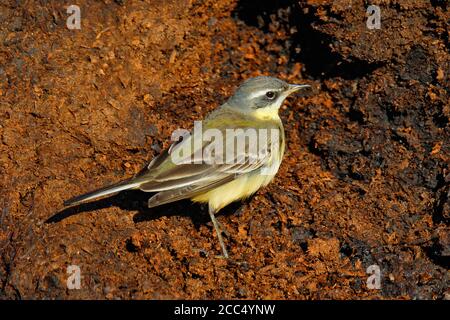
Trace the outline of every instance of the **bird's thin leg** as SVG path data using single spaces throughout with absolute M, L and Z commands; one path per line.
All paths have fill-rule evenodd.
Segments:
M 227 259 L 228 258 L 228 254 L 223 240 L 221 232 L 219 226 L 218 222 L 215 217 L 214 213 L 215 213 L 213 208 L 210 205 L 209 207 L 209 214 L 218 238 L 222 250 L 223 256 L 223 257 Z

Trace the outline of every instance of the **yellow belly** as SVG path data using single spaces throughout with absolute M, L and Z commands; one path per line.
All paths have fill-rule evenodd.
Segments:
M 246 174 L 230 182 L 191 199 L 192 201 L 197 202 L 209 203 L 214 211 L 218 211 L 230 203 L 238 200 L 247 198 L 254 193 L 260 188 L 266 185 L 273 179 L 274 175 Z

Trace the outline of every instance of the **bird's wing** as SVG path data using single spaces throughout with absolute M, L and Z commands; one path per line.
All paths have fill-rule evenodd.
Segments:
M 236 153 L 226 159 L 225 155 L 218 152 L 214 155 L 218 158 L 227 160 L 216 162 L 212 161 L 209 163 L 204 162 L 198 163 L 188 162 L 177 164 L 172 160 L 170 153 L 164 153 L 155 161 L 161 164 L 157 167 L 152 167 L 156 164 L 150 164 L 149 169 L 143 172 L 136 178 L 141 182 L 139 189 L 143 191 L 163 191 L 181 188 L 187 186 L 208 184 L 223 179 L 228 180 L 227 177 L 248 173 L 259 168 L 265 164 L 270 160 L 270 146 L 268 151 L 264 156 L 253 152 L 247 146 L 240 155 Z M 209 145 L 205 142 L 200 149 L 203 151 Z M 222 149 L 226 150 L 226 146 Z
M 166 181 L 165 188 L 149 199 L 149 207 L 153 207 L 172 202 L 188 198 L 191 198 L 227 183 L 244 174 L 252 172 L 262 167 L 270 160 L 270 155 L 269 157 L 259 159 L 256 161 L 252 161 L 248 160 L 242 163 L 238 164 L 202 165 L 203 172 L 196 171 L 192 176 L 186 176 L 181 179 L 170 180 L 170 182 Z M 145 184 L 140 189 L 145 191 Z M 200 166 L 198 165 L 192 164 L 192 166 Z M 150 182 L 150 188 L 153 182 Z M 189 170 L 187 167 L 185 170 Z
M 149 191 L 160 192 L 150 200 L 149 205 L 154 206 L 195 196 L 217 187 L 233 180 L 238 176 L 252 172 L 270 163 L 271 159 L 272 141 L 268 139 L 266 152 L 262 153 L 256 152 L 251 148 L 249 143 L 246 143 L 243 153 L 233 152 L 232 157 L 226 158 L 225 155 L 218 150 L 215 154 L 216 159 L 227 159 L 226 163 L 217 162 L 207 163 L 203 162 L 198 164 L 194 163 L 188 163 L 176 164 L 172 160 L 170 151 L 165 152 L 149 164 L 147 171 L 140 174 L 136 179 L 143 181 L 138 188 L 144 191 Z M 213 128 L 223 131 L 224 145 L 222 152 L 226 151 L 229 144 L 234 142 L 225 140 L 225 127 L 229 128 L 229 124 L 218 125 L 216 122 Z M 193 143 L 189 138 L 171 147 L 172 151 L 177 151 L 177 148 L 182 148 L 184 143 Z M 237 137 L 245 132 L 245 124 L 241 122 L 239 125 L 242 131 L 237 133 Z M 205 142 L 200 146 L 201 155 L 210 142 Z

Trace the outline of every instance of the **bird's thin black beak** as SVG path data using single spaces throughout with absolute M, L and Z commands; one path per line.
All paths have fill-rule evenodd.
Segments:
M 305 88 L 309 88 L 312 86 L 305 84 L 290 84 L 289 86 L 288 93 L 290 94 L 295 92 L 301 89 Z

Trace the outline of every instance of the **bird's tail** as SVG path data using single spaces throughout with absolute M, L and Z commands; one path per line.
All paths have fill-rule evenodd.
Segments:
M 101 188 L 97 190 L 86 193 L 72 198 L 64 202 L 64 206 L 71 206 L 80 204 L 97 198 L 117 193 L 121 191 L 138 188 L 142 184 L 134 179 L 130 179 L 112 185 Z

